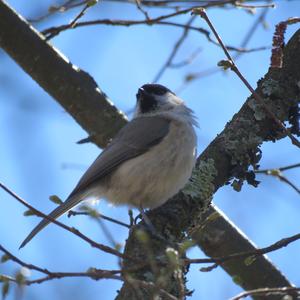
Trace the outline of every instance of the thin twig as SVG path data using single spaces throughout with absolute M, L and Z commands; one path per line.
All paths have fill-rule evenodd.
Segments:
M 87 272 L 77 272 L 79 273 L 73 272 L 68 273 L 66 272 L 56 272 L 58 273 L 53 273 L 53 276 L 47 276 L 43 277 L 33 280 L 25 280 L 25 282 L 24 282 L 26 285 L 39 284 L 43 282 L 55 279 L 58 279 L 70 277 L 87 277 L 91 279 L 97 280 L 102 279 L 113 279 L 123 281 L 123 279 L 121 276 L 108 274 L 100 274 L 99 272 L 99 275 L 95 274 L 90 274 Z
M 176 63 L 172 62 L 170 63 L 168 67 L 173 69 L 180 68 L 192 63 L 194 60 L 202 50 L 202 48 L 198 48 L 187 58 L 181 61 Z
M 110 217 L 106 216 L 101 213 L 97 212 L 99 216 L 99 217 L 103 219 L 119 225 L 125 227 L 129 229 L 131 228 L 131 226 L 125 223 Z M 87 212 L 81 212 L 70 210 L 68 213 L 68 217 L 79 215 L 87 215 L 88 217 L 89 213 Z
M 279 287 L 277 288 L 261 288 L 247 291 L 243 292 L 236 296 L 230 299 L 231 300 L 237 300 L 248 297 L 249 296 L 258 296 L 260 297 L 274 295 L 294 295 L 294 294 L 296 291 L 298 295 L 300 291 L 300 288 L 294 287 Z
M 31 270 L 34 270 L 42 273 L 48 275 L 50 275 L 52 272 L 45 268 L 41 268 L 35 265 L 26 263 L 21 260 L 15 256 L 10 252 L 6 249 L 0 244 L 0 251 L 1 251 L 7 255 L 11 260 L 15 262 L 21 266 Z
M 148 20 L 134 21 L 117 20 L 113 21 L 108 19 L 91 21 L 85 22 L 79 22 L 75 24 L 72 28 L 73 29 L 82 26 L 101 24 L 127 26 L 141 24 L 145 24 L 152 25 L 161 21 L 177 16 L 191 12 L 194 7 L 193 7 L 186 9 L 177 11 L 169 14 L 163 15 L 153 19 Z M 63 25 L 49 28 L 41 32 L 47 37 L 50 36 L 48 35 L 57 34 L 56 35 L 65 30 L 70 29 L 69 23 L 65 25 Z
M 43 15 L 39 16 L 39 17 L 27 19 L 28 22 L 32 23 L 36 23 L 44 20 L 48 17 L 58 12 L 64 12 L 72 8 L 74 8 L 80 6 L 84 4 L 90 0 L 86 0 L 81 3 L 72 4 L 73 1 L 74 3 L 74 0 L 68 0 L 63 3 L 63 4 L 55 6 L 54 5 L 49 7 L 48 10 L 48 12 Z
M 206 271 L 209 270 L 209 271 L 215 268 L 221 264 L 227 261 L 234 259 L 238 259 L 252 257 L 250 258 L 254 261 L 256 257 L 272 252 L 287 246 L 287 245 L 300 239 L 300 233 L 295 235 L 294 235 L 280 240 L 266 247 L 257 249 L 256 250 L 238 253 L 231 254 L 227 256 L 214 258 L 196 259 L 186 259 L 185 262 L 186 264 L 197 263 L 214 263 L 213 265 L 205 269 Z
M 291 169 L 300 167 L 300 163 L 296 163 L 296 164 L 289 165 L 284 167 L 276 168 L 275 169 L 275 170 L 284 171 L 289 170 Z M 259 174 L 260 173 L 265 173 L 271 171 L 269 170 L 274 170 L 272 169 L 266 169 L 262 170 L 255 170 L 255 173 Z
M 141 0 L 135 0 L 136 5 L 139 11 L 140 10 L 142 12 L 146 19 L 147 20 L 151 20 L 151 19 L 148 14 L 147 11 L 144 10 L 141 5 Z
M 58 279 L 66 277 L 88 277 L 96 280 L 104 278 L 115 279 L 123 280 L 120 276 L 116 276 L 116 274 L 120 274 L 123 272 L 120 270 L 114 270 L 90 269 L 85 272 L 52 272 L 45 268 L 42 268 L 32 264 L 29 264 L 21 260 L 6 249 L 0 244 L 0 251 L 6 254 L 7 257 L 21 266 L 28 269 L 37 271 L 46 275 L 47 276 L 32 280 L 26 280 L 22 283 L 29 285 L 37 283 L 42 283 L 42 282 L 54 279 Z M 8 280 L 16 282 L 15 278 L 12 277 Z
M 300 189 L 288 179 L 282 174 L 282 171 L 287 170 L 298 167 L 300 167 L 300 164 L 295 164 L 293 165 L 281 168 L 275 169 L 277 168 L 272 169 L 260 170 L 255 170 L 254 172 L 257 174 L 263 174 L 273 176 L 286 183 L 290 186 L 299 194 L 300 194 Z
M 251 26 L 239 46 L 240 51 L 236 51 L 237 53 L 233 56 L 235 60 L 239 59 L 243 54 L 252 52 L 262 50 L 270 49 L 272 47 L 262 47 L 258 48 L 246 49 L 246 47 L 249 42 L 253 36 L 258 27 L 258 25 L 262 23 L 265 20 L 267 13 L 270 10 L 267 8 L 265 8 Z M 178 92 L 182 92 L 182 90 L 186 87 L 188 83 L 197 79 L 213 75 L 217 73 L 221 70 L 219 67 L 212 67 L 203 71 L 186 75 L 185 79 L 181 86 L 177 89 Z M 240 50 L 245 49 L 245 52 Z M 227 48 L 228 50 L 228 45 Z
M 236 7 L 246 8 L 248 9 L 265 8 L 274 8 L 276 7 L 275 3 L 272 3 L 260 5 L 250 5 L 242 3 L 243 2 L 236 1 L 235 4 Z
M 96 242 L 92 240 L 75 228 L 74 227 L 70 227 L 52 218 L 38 210 L 29 204 L 12 191 L 2 183 L 0 181 L 0 187 L 3 189 L 19 202 L 21 203 L 36 214 L 38 216 L 45 218 L 51 222 L 57 225 L 74 234 L 82 239 L 91 245 L 91 246 L 103 251 L 114 255 L 121 258 L 124 258 L 124 255 L 118 251 L 110 247 Z
M 0 250 L 7 255 L 10 259 L 18 264 L 23 267 L 33 270 L 37 271 L 46 275 L 46 276 L 37 279 L 31 280 L 26 279 L 22 280 L 22 284 L 26 285 L 39 284 L 46 281 L 70 277 L 87 277 L 91 279 L 97 280 L 102 279 L 112 279 L 124 281 L 124 280 L 139 286 L 150 288 L 159 292 L 159 294 L 164 295 L 166 299 L 175 300 L 179 300 L 177 298 L 155 284 L 155 283 L 132 279 L 133 278 L 127 279 L 122 276 L 118 275 L 124 272 L 121 270 L 106 270 L 91 268 L 85 272 L 52 272 L 47 269 L 39 267 L 35 265 L 26 263 L 15 256 L 1 245 L 0 246 Z M 19 282 L 13 277 L 1 274 L 2 278 L 6 278 L 4 279 L 17 283 Z M 130 272 L 134 270 L 129 269 L 125 271 Z
M 161 68 L 158 72 L 153 80 L 153 82 L 157 82 L 161 77 L 166 70 L 171 65 L 173 60 L 177 53 L 180 47 L 183 43 L 186 38 L 187 38 L 189 31 L 189 27 L 195 19 L 195 16 L 192 16 L 186 24 L 186 26 L 184 29 L 182 34 L 178 40 L 175 44 L 168 58 Z
M 260 15 L 258 17 L 254 22 L 246 34 L 240 45 L 241 48 L 245 48 L 251 39 L 258 28 L 259 25 L 263 23 L 270 9 L 266 8 L 262 10 Z M 235 61 L 242 53 L 240 52 L 235 55 L 234 57 Z
M 137 25 L 147 25 L 151 26 L 156 25 L 170 26 L 193 30 L 194 31 L 204 34 L 207 40 L 220 48 L 220 45 L 210 37 L 210 32 L 200 27 L 188 26 L 184 24 L 168 21 L 162 21 L 165 19 L 176 16 L 177 15 L 173 13 L 168 15 L 161 16 L 150 20 L 118 20 L 104 19 L 89 21 L 81 22 L 77 22 L 74 27 L 70 28 L 69 24 L 62 25 L 55 27 L 51 27 L 46 29 L 41 32 L 47 39 L 49 35 L 55 35 L 66 30 L 81 27 L 96 25 L 124 26 L 127 27 Z M 227 45 L 227 50 L 234 51 L 244 53 L 254 52 L 264 50 L 270 47 L 260 47 L 249 49 L 242 48 L 229 45 Z M 77 142 L 82 143 L 86 142 L 85 138 L 84 140 Z M 183 13 L 181 10 L 179 14 Z M 185 14 L 187 10 L 184 10 Z M 87 140 L 90 141 L 90 139 Z
M 87 10 L 92 6 L 97 3 L 98 0 L 94 0 L 96 1 L 92 3 L 94 4 L 91 4 L 91 1 L 88 1 L 86 5 L 84 7 L 74 19 L 68 24 L 69 28 L 74 28 L 76 25 L 78 20 L 82 17 L 83 17 Z M 50 34 L 46 37 L 46 41 L 50 40 L 51 39 L 60 33 L 58 32 L 60 31 L 55 31 L 51 34 Z
M 198 8 L 193 10 L 193 13 L 199 15 L 205 20 L 217 39 L 223 50 L 225 54 L 228 59 L 228 61 L 222 62 L 222 65 L 230 68 L 241 80 L 249 90 L 257 101 L 262 104 L 262 105 L 269 116 L 285 133 L 291 140 L 293 144 L 300 148 L 300 143 L 289 131 L 284 125 L 275 115 L 268 107 L 261 96 L 255 91 L 246 79 L 239 70 L 234 61 L 223 42 L 212 23 L 211 22 L 204 9 Z

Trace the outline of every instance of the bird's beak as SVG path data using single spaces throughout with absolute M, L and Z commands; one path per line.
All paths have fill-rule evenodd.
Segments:
M 138 89 L 138 93 L 141 94 L 145 94 L 145 91 L 142 87 Z
M 147 93 L 144 89 L 144 87 L 143 89 L 142 87 L 138 89 L 137 98 L 143 97 L 143 96 L 147 95 Z

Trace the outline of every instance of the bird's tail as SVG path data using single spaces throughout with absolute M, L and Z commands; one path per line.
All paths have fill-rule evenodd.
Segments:
M 69 210 L 83 200 L 83 197 L 78 195 L 74 195 L 74 196 L 69 198 L 59 206 L 52 211 L 48 216 L 53 219 L 56 219 L 63 214 Z M 19 248 L 19 249 L 23 247 L 37 234 L 50 223 L 51 223 L 51 221 L 45 218 L 30 232 L 30 233 L 22 243 Z

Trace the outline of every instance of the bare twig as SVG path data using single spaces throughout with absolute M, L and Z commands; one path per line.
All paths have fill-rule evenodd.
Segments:
M 125 227 L 129 229 L 131 228 L 131 226 L 125 223 L 110 217 L 106 216 L 101 213 L 97 212 L 99 216 L 99 217 L 103 219 L 119 225 Z M 68 213 L 68 217 L 79 215 L 87 215 L 88 217 L 89 213 L 87 212 L 81 212 L 70 210 Z
M 15 256 L 10 252 L 6 249 L 0 244 L 0 251 L 1 251 L 6 254 L 9 258 L 10 259 L 18 264 L 23 267 L 43 273 L 47 275 L 51 274 L 52 273 L 48 270 L 44 268 L 41 268 L 35 265 L 26 263 L 21 260 Z
M 187 65 L 192 63 L 192 62 L 198 55 L 201 51 L 203 49 L 199 48 L 197 49 L 187 58 L 181 61 L 176 63 L 172 62 L 169 64 L 169 68 L 175 69 L 176 68 L 180 68 Z
M 300 288 L 294 287 L 279 287 L 277 288 L 261 288 L 248 291 L 240 293 L 240 294 L 230 299 L 231 300 L 237 300 L 248 297 L 249 296 L 261 296 L 259 297 L 274 295 L 294 295 L 294 294 L 296 291 L 298 295 L 300 291 Z M 286 298 L 281 298 L 284 299 Z
M 188 30 L 192 30 L 204 34 L 208 41 L 218 46 L 221 46 L 210 37 L 210 32 L 204 29 L 199 27 L 189 26 L 188 25 L 164 20 L 175 16 L 189 12 L 192 9 L 186 9 L 178 12 L 162 16 L 148 20 L 120 20 L 104 19 L 81 22 L 77 22 L 72 28 L 69 24 L 62 25 L 55 27 L 51 27 L 46 29 L 41 32 L 45 36 L 48 41 L 50 35 L 52 37 L 66 30 L 81 27 L 96 25 L 126 26 L 127 27 L 137 25 L 147 25 L 151 26 L 156 25 L 170 26 L 182 28 Z M 258 47 L 250 49 L 247 49 L 239 47 L 235 47 L 230 45 L 226 45 L 228 50 L 237 52 L 246 53 L 268 49 L 268 47 Z M 80 143 L 86 142 L 85 140 L 77 142 Z
M 186 38 L 187 38 L 189 31 L 189 27 L 195 19 L 195 16 L 192 16 L 188 22 L 187 21 L 186 26 L 182 34 L 178 40 L 175 44 L 168 58 L 161 68 L 158 72 L 153 80 L 153 82 L 157 82 L 161 77 L 166 70 L 171 65 L 173 60 L 177 53 L 180 47 L 183 43 Z
M 283 171 L 289 170 L 291 169 L 300 167 L 300 163 L 296 163 L 296 164 L 289 165 L 284 167 L 276 168 L 276 170 Z M 255 173 L 265 173 L 269 171 L 270 171 L 270 169 L 266 169 L 264 170 L 255 170 Z
M 243 2 L 236 1 L 235 4 L 235 6 L 249 9 L 264 8 L 274 8 L 276 7 L 275 3 L 264 4 L 260 5 L 250 5 L 242 3 Z
M 135 0 L 136 5 L 139 11 L 140 10 L 142 12 L 146 19 L 147 20 L 151 20 L 151 19 L 148 14 L 147 11 L 146 11 L 142 8 L 141 1 L 142 0 Z
M 42 268 L 35 265 L 26 263 L 15 256 L 1 245 L 0 246 L 0 251 L 6 254 L 7 257 L 21 266 L 31 270 L 37 271 L 46 275 L 46 276 L 36 279 L 30 280 L 23 278 L 22 280 L 22 284 L 25 285 L 39 284 L 46 281 L 70 277 L 85 277 L 96 280 L 103 279 L 112 279 L 124 281 L 124 280 L 139 286 L 156 291 L 167 299 L 174 300 L 179 300 L 179 299 L 158 286 L 157 284 L 150 282 L 143 281 L 121 276 L 122 270 L 106 270 L 91 268 L 84 272 L 52 272 L 47 269 Z M 18 283 L 18 281 L 15 277 L 0 274 L 2 279 L 13 282 Z
M 269 10 L 270 9 L 267 8 L 263 9 L 258 17 L 249 29 L 245 36 L 240 45 L 241 48 L 245 48 L 253 36 L 257 29 L 259 25 L 263 23 Z M 237 53 L 234 57 L 235 61 L 242 53 Z
M 253 36 L 258 27 L 258 25 L 262 23 L 265 20 L 267 13 L 270 10 L 267 8 L 265 8 L 251 26 L 242 41 L 239 47 L 239 51 L 235 51 L 238 52 L 233 56 L 235 60 L 236 60 L 242 56 L 243 54 L 262 50 L 270 49 L 270 47 L 263 47 L 246 49 L 246 47 L 249 42 Z M 187 74 L 184 81 L 180 87 L 178 89 L 179 93 L 180 92 L 186 87 L 188 83 L 197 79 L 213 75 L 217 73 L 221 70 L 219 67 L 213 67 L 199 72 Z M 228 50 L 228 45 L 227 48 Z
M 2 183 L 0 181 L 0 187 L 3 189 L 19 202 L 21 203 L 36 214 L 38 216 L 45 218 L 51 222 L 72 233 L 79 237 L 91 245 L 91 246 L 103 251 L 114 255 L 121 258 L 124 258 L 124 255 L 118 251 L 112 248 L 102 244 L 96 242 L 92 240 L 75 228 L 74 227 L 70 227 L 52 218 L 38 210 L 29 204 L 12 191 Z
M 37 271 L 46 275 L 47 276 L 32 280 L 23 280 L 22 283 L 28 285 L 39 283 L 50 280 L 54 279 L 58 279 L 68 277 L 88 277 L 97 280 L 105 278 L 122 280 L 122 277 L 117 275 L 123 272 L 120 270 L 108 270 L 96 269 L 92 268 L 85 272 L 54 272 L 47 270 L 49 269 L 39 267 L 33 264 L 29 264 L 21 260 L 6 249 L 0 244 L 0 251 L 6 254 L 7 257 L 21 266 L 28 269 Z M 16 282 L 16 279 L 10 276 L 9 280 L 15 282 Z
M 120 246 L 120 244 L 116 243 L 113 236 L 112 235 L 109 230 L 104 223 L 98 211 L 88 205 L 83 205 L 78 208 L 87 214 L 87 215 L 97 222 L 104 234 L 108 240 L 114 247 L 114 248 L 119 250 Z
M 148 19 L 138 21 L 126 20 L 115 20 L 113 21 L 109 19 L 99 20 L 84 22 L 79 22 L 75 24 L 72 28 L 73 29 L 78 27 L 85 26 L 100 24 L 114 25 L 125 26 L 144 24 L 152 25 L 156 23 L 158 23 L 162 24 L 161 21 L 177 16 L 191 12 L 194 7 L 186 9 L 182 10 L 181 10 L 168 14 L 160 16 L 159 17 L 147 20 Z M 52 27 L 42 31 L 42 35 L 43 34 L 47 37 L 54 34 L 56 35 L 65 30 L 70 29 L 69 23 L 65 25 L 58 26 L 56 27 Z
M 91 272 L 93 273 L 85 272 L 56 272 L 48 276 L 43 277 L 33 280 L 25 280 L 24 284 L 29 285 L 35 284 L 39 284 L 43 282 L 55 279 L 58 279 L 70 277 L 87 277 L 91 279 L 97 280 L 102 279 L 113 279 L 123 281 L 123 279 L 120 275 L 107 274 L 104 272 Z
M 157 8 L 161 9 L 163 8 L 175 10 L 181 9 L 185 7 L 190 6 L 200 5 L 205 8 L 213 7 L 218 6 L 223 7 L 227 4 L 235 6 L 235 0 L 228 0 L 212 1 L 214 2 L 208 1 L 184 1 L 186 0 L 180 1 L 156 1 L 134 0 L 102 0 L 102 2 L 117 2 L 121 4 L 131 4 L 136 5 L 137 1 L 140 3 L 140 8 L 142 8 L 142 5 L 151 8 Z M 28 19 L 28 21 L 33 23 L 35 22 L 39 22 L 54 14 L 58 12 L 64 12 L 86 4 L 91 1 L 89 0 L 76 1 L 72 0 L 66 0 L 63 4 L 59 5 L 54 5 L 49 7 L 48 12 L 40 16 L 40 17 Z M 144 15 L 147 18 L 144 12 L 147 13 L 145 10 L 141 10 Z M 175 6 L 170 6 L 169 4 L 173 4 Z
M 64 12 L 72 8 L 74 8 L 80 6 L 84 4 L 90 0 L 86 0 L 81 3 L 79 3 L 73 4 L 74 0 L 68 0 L 66 1 L 60 5 L 54 6 L 54 5 L 49 7 L 48 10 L 48 12 L 40 16 L 35 18 L 31 18 L 27 19 L 28 22 L 35 23 L 39 22 L 46 19 L 48 17 L 58 12 Z
M 199 263 L 214 263 L 213 265 L 209 267 L 204 269 L 204 271 L 209 271 L 215 268 L 221 264 L 229 260 L 235 259 L 246 258 L 250 257 L 252 262 L 253 261 L 254 261 L 256 257 L 272 252 L 287 246 L 287 245 L 300 239 L 300 234 L 296 234 L 296 235 L 291 236 L 280 240 L 266 247 L 254 250 L 255 251 L 240 252 L 242 253 L 235 253 L 227 256 L 215 258 L 195 259 L 186 259 L 185 262 L 186 264 Z
M 96 4 L 98 0 L 91 1 L 91 0 L 87 2 L 87 3 L 84 7 L 79 13 L 69 24 L 69 28 L 73 28 L 75 27 L 78 20 L 82 17 L 83 17 L 87 10 L 92 6 Z M 60 31 L 54 31 L 53 33 L 48 35 L 46 38 L 46 40 L 50 40 L 51 39 L 60 33 L 58 32 Z
M 286 166 L 288 167 L 270 169 L 262 170 L 255 170 L 254 172 L 257 174 L 263 174 L 272 176 L 276 177 L 280 180 L 286 183 L 290 186 L 299 194 L 300 194 L 300 189 L 288 179 L 282 174 L 282 171 L 287 170 L 298 167 L 300 167 L 300 164 L 293 164 L 295 165 Z
M 229 61 L 220 61 L 219 65 L 230 69 L 237 74 L 237 75 L 249 90 L 257 101 L 262 104 L 262 105 L 269 116 L 276 123 L 278 127 L 282 129 L 286 135 L 290 138 L 293 144 L 300 148 L 300 143 L 289 131 L 284 125 L 267 106 L 264 101 L 262 97 L 255 91 L 246 79 L 239 70 L 234 61 L 216 30 L 211 22 L 204 9 L 198 8 L 193 10 L 193 13 L 200 15 L 207 23 L 217 39 L 223 50 L 225 54 Z

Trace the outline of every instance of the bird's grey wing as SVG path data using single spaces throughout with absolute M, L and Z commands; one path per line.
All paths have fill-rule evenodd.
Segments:
M 75 194 L 82 191 L 108 174 L 123 162 L 142 154 L 161 141 L 168 133 L 170 120 L 162 117 L 154 116 L 150 117 L 141 117 L 134 119 L 125 126 L 120 131 L 110 144 L 98 157 L 88 169 L 72 192 L 69 197 L 71 197 Z
M 128 160 L 144 153 L 152 147 L 160 142 L 168 133 L 170 120 L 163 117 L 155 116 L 141 117 L 134 119 L 122 128 L 107 148 L 102 152 L 88 169 L 82 177 L 75 188 L 71 193 L 65 202 L 51 212 L 49 215 L 54 220 L 83 200 L 79 195 L 91 186 L 92 184 L 97 182 L 107 175 L 124 162 Z M 44 218 L 32 231 L 22 243 L 20 248 L 24 247 L 35 235 L 50 223 L 50 220 Z

